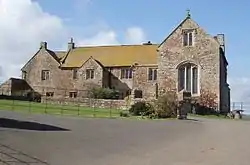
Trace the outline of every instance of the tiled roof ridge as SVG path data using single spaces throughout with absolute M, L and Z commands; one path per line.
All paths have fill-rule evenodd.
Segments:
M 114 47 L 129 46 L 155 46 L 159 44 L 150 44 L 146 45 L 145 43 L 145 45 L 141 44 L 122 44 L 120 45 L 101 45 L 93 46 L 95 45 L 91 46 L 78 46 L 73 49 L 82 48 L 90 48 L 105 47 Z

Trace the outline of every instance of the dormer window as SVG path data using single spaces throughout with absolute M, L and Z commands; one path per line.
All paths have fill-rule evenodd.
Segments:
M 194 45 L 194 41 L 193 43 L 194 39 L 194 31 L 192 30 L 184 30 L 183 33 L 183 46 L 193 46 Z

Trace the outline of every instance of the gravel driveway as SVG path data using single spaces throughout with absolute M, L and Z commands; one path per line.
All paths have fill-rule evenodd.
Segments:
M 69 117 L 61 117 L 41 115 L 30 115 L 4 111 L 0 111 L 0 164 L 7 161 L 9 164 L 27 165 L 27 162 L 42 165 L 46 164 L 53 165 L 81 165 L 85 164 L 98 165 L 167 165 L 236 165 L 249 165 L 250 159 L 250 122 L 246 121 L 219 120 L 217 119 L 202 119 L 183 121 L 174 120 L 158 121 L 146 121 L 108 119 L 88 119 Z

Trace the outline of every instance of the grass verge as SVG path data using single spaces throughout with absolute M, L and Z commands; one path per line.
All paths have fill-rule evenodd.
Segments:
M 75 116 L 92 117 L 107 117 L 114 118 L 119 117 L 119 115 L 120 111 L 116 109 L 106 109 L 91 107 L 83 107 L 79 105 L 63 105 L 49 104 L 33 102 L 26 101 L 12 100 L 0 100 L 0 110 L 8 110 L 13 111 L 24 112 L 40 114 L 44 114 L 63 115 Z

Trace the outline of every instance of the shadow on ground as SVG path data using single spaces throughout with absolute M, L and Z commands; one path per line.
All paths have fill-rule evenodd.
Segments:
M 0 119 L 0 128 L 6 128 L 21 129 L 25 130 L 42 131 L 70 131 L 67 129 L 55 126 L 44 124 L 39 123 L 35 122 L 21 121 L 13 119 L 1 118 Z
M 188 121 L 201 122 L 201 121 L 197 119 L 187 118 L 186 120 Z

